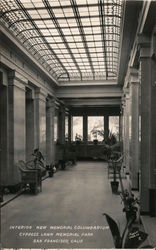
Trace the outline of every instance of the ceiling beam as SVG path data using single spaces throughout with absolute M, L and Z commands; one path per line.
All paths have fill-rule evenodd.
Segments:
M 73 98 L 111 98 L 120 98 L 122 95 L 122 89 L 118 86 L 111 86 L 107 85 L 107 86 L 102 85 L 96 86 L 98 85 L 90 85 L 88 89 L 88 86 L 77 86 L 73 85 L 75 86 L 60 86 L 56 91 L 56 96 L 59 98 L 66 98 L 68 99 L 72 97 Z M 96 99 L 95 100 L 96 102 Z
M 114 106 L 120 106 L 121 102 L 121 98 L 102 98 L 104 99 L 100 98 L 95 100 L 95 98 L 91 98 L 87 99 L 85 98 L 81 99 L 83 98 L 77 99 L 79 98 L 72 99 L 72 98 L 70 99 L 61 99 L 65 104 L 65 105 L 73 107 L 102 107 L 111 106 L 109 107 Z
M 99 86 L 103 85 L 106 86 L 117 85 L 117 80 L 93 80 L 95 81 L 89 80 L 87 80 L 82 82 L 80 81 L 71 81 L 68 83 L 61 81 L 63 82 L 58 82 L 61 84 L 58 84 L 62 87 L 80 86 Z

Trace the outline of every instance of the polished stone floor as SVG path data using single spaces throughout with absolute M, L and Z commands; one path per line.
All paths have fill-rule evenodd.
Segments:
M 122 207 L 121 200 L 119 195 L 112 194 L 110 184 L 107 175 L 107 164 L 102 162 L 90 162 L 78 162 L 75 167 L 70 166 L 64 171 L 58 171 L 53 178 L 49 178 L 43 181 L 43 187 L 42 192 L 36 195 L 27 194 L 23 194 L 9 203 L 1 209 L 2 241 L 2 247 L 7 248 L 46 248 L 51 249 L 66 248 L 64 249 L 75 248 L 112 248 L 114 246 L 110 231 L 102 213 L 107 213 L 117 220 L 122 231 L 126 221 L 122 211 Z

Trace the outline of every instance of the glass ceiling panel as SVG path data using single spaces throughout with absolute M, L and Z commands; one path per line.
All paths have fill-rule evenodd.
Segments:
M 70 83 L 70 81 L 84 81 L 89 79 L 98 80 L 116 79 L 118 70 L 119 47 L 120 37 L 120 30 L 123 0 L 8 0 L 1 0 L 0 11 L 1 20 L 8 28 L 30 52 L 46 69 L 59 83 Z

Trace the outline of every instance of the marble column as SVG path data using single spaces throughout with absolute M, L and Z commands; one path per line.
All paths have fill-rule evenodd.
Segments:
M 107 141 L 109 133 L 109 117 L 110 116 L 106 115 L 104 117 L 104 135 L 105 139 L 104 137 L 105 141 Z
M 59 112 L 59 122 L 58 120 L 59 126 L 59 141 L 61 144 L 65 144 L 65 107 L 63 106 L 61 106 Z
M 40 88 L 36 88 L 35 92 L 34 105 L 35 126 L 35 130 L 34 137 L 35 142 L 34 144 L 35 148 L 39 148 L 45 158 L 46 156 L 46 100 L 47 94 L 44 90 Z
M 55 154 L 54 139 L 54 125 L 55 107 L 55 102 L 53 98 L 48 98 L 46 105 L 46 165 L 51 165 L 49 164 L 54 163 L 55 159 L 54 158 Z
M 68 119 L 68 140 L 70 144 L 72 140 L 72 126 L 73 128 L 72 123 L 72 117 L 70 113 L 69 112 Z
M 134 190 L 138 190 L 139 186 L 138 180 L 139 168 L 139 98 L 140 82 L 138 74 L 138 71 L 135 69 L 131 69 L 130 76 L 130 82 L 131 102 L 131 158 L 130 167 L 131 173 L 132 189 Z
M 69 115 L 68 111 L 66 111 L 65 116 L 65 142 L 69 142 L 69 133 L 68 135 L 69 129 Z
M 123 136 L 122 137 L 123 129 L 123 118 L 122 114 L 120 114 L 119 119 L 119 141 L 122 142 Z
M 141 84 L 141 198 L 141 213 L 148 213 L 150 210 L 152 205 L 155 204 L 155 216 L 156 214 L 156 199 L 154 198 L 156 194 L 156 135 L 156 118 L 155 120 L 156 114 L 156 55 L 154 50 L 156 46 L 156 42 L 152 41 L 152 39 L 148 37 L 144 36 L 139 37 L 140 52 Z M 150 203 L 150 198 L 151 190 L 155 190 L 155 194 L 152 201 Z M 153 44 L 154 43 L 154 47 Z
M 8 172 L 7 174 L 8 168 L 8 159 L 7 155 L 8 145 L 8 140 L 6 139 L 8 135 L 7 136 L 8 131 L 7 127 L 8 123 L 8 99 L 7 86 L 7 82 L 5 85 L 4 77 L 4 73 L 0 72 L 0 182 L 2 186 L 6 184 L 7 182 L 7 178 Z
M 29 161 L 31 159 L 32 155 L 32 153 L 35 147 L 34 142 L 35 125 L 34 112 L 34 93 L 33 89 L 27 88 L 26 89 L 26 161 Z
M 7 138 L 8 142 L 8 170 L 7 181 L 6 185 L 13 185 L 18 183 L 20 179 L 18 170 L 16 165 L 19 160 L 24 160 L 25 162 L 26 154 L 26 129 L 25 114 L 26 116 L 25 107 L 25 87 L 27 83 L 27 80 L 22 78 L 22 76 L 18 75 L 15 71 L 11 71 L 8 77 L 8 134 Z
M 124 147 L 125 161 L 126 173 L 129 173 L 129 150 L 130 144 L 129 146 L 130 141 L 129 139 L 130 129 L 129 125 L 130 121 L 130 104 L 129 91 L 127 90 L 125 90 L 125 100 L 124 117 L 124 132 L 125 130 L 124 135 Z
M 83 140 L 85 144 L 87 144 L 88 138 L 88 117 L 85 113 L 83 116 Z
M 122 131 L 123 145 L 123 150 L 124 156 L 123 165 L 126 170 L 126 163 L 125 150 L 126 146 L 125 148 L 125 96 L 123 93 L 122 100 Z

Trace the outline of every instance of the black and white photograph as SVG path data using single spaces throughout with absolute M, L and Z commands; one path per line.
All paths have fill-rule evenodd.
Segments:
M 54 250 L 85 249 L 99 250 L 108 249 L 156 249 L 156 0 L 0 0 L 0 246 L 1 250 L 28 249 L 50 249 Z

